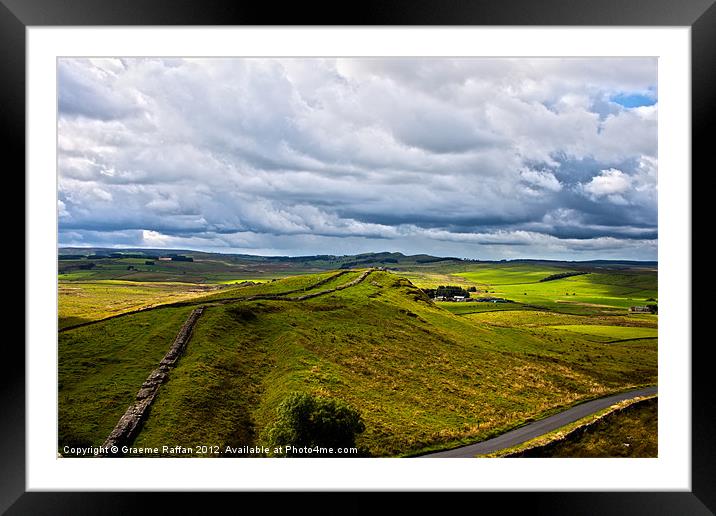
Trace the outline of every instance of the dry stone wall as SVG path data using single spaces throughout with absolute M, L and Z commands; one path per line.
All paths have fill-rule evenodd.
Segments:
M 144 382 L 136 396 L 135 401 L 126 411 L 103 444 L 97 456 L 120 456 L 122 447 L 131 444 L 136 437 L 162 384 L 167 381 L 169 373 L 185 350 L 195 324 L 203 312 L 204 306 L 192 311 L 177 335 L 171 347 L 162 360 L 157 368 L 153 370 Z
M 171 347 L 156 369 L 152 371 L 141 387 L 136 396 L 135 401 L 126 411 L 103 444 L 99 456 L 121 456 L 121 447 L 130 445 L 137 436 L 161 385 L 168 380 L 168 374 L 184 351 L 189 340 L 194 326 L 204 310 L 203 306 L 192 311 L 177 335 Z M 278 299 L 288 301 L 301 301 L 324 295 L 354 286 L 365 280 L 376 269 L 371 269 L 363 272 L 355 279 L 345 284 L 329 289 L 292 298 L 283 296 L 306 289 L 299 289 L 278 294 L 269 294 L 250 296 L 240 299 L 244 301 Z M 309 288 L 315 288 L 348 272 L 343 271 L 317 282 Z M 214 303 L 221 304 L 234 302 L 238 299 L 221 299 Z M 113 452 L 114 448 L 119 451 Z

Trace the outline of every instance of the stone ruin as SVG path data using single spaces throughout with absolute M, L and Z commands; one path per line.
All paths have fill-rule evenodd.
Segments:
M 122 446 L 130 445 L 136 437 L 162 384 L 168 380 L 168 374 L 184 351 L 189 340 L 194 326 L 203 312 L 204 306 L 193 310 L 181 328 L 169 350 L 161 361 L 158 367 L 153 370 L 141 386 L 136 396 L 135 401 L 126 411 L 101 447 L 101 451 L 95 456 L 121 456 Z

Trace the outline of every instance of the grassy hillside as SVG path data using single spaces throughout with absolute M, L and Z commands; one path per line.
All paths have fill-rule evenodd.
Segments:
M 655 339 L 609 344 L 594 341 L 594 335 L 539 326 L 490 324 L 490 314 L 456 315 L 434 304 L 408 280 L 388 272 L 374 272 L 358 285 L 302 301 L 280 299 L 214 303 L 215 297 L 206 297 L 207 309 L 197 325 L 186 352 L 161 390 L 136 446 L 186 445 L 242 445 L 262 442 L 262 431 L 274 419 L 276 407 L 290 391 L 310 392 L 343 399 L 361 411 L 367 427 L 357 443 L 375 456 L 404 455 L 482 439 L 580 400 L 656 382 L 657 346 Z M 79 435 L 98 445 L 106 436 L 96 423 L 90 427 L 77 408 L 71 407 L 79 398 L 119 415 L 126 409 L 130 380 L 117 387 L 100 368 L 92 368 L 74 382 L 75 399 L 60 396 L 62 420 L 67 435 Z M 111 361 L 126 355 L 122 346 L 108 348 L 97 324 L 60 334 L 61 364 L 72 369 L 92 355 Z M 276 281 L 265 286 L 238 287 L 233 290 L 253 293 L 270 286 L 273 292 L 288 292 L 329 280 L 312 292 L 319 292 L 355 278 L 358 272 L 331 279 L 332 273 Z M 156 342 L 132 345 L 153 350 L 134 365 L 145 374 L 137 374 L 135 391 L 168 347 L 182 322 L 178 316 L 166 321 L 163 347 Z M 162 309 L 103 322 L 102 331 L 116 337 L 128 329 L 135 332 L 160 312 L 179 314 L 178 309 Z M 575 324 L 570 319 L 549 321 L 551 326 Z M 90 387 L 102 385 L 104 395 L 94 394 Z M 85 347 L 69 354 L 76 340 Z
M 577 333 L 600 338 L 608 342 L 620 340 L 656 338 L 658 335 L 658 328 L 630 327 L 603 325 L 585 325 L 561 325 L 553 327 L 554 329 Z
M 100 445 L 104 440 L 133 400 L 141 384 L 157 365 L 169 348 L 177 332 L 190 312 L 191 308 L 166 308 L 155 311 L 135 314 L 60 333 L 58 347 L 58 406 L 59 447 L 81 445 Z
M 361 272 L 345 270 L 347 271 L 331 272 L 317 274 L 285 277 L 280 281 L 268 282 L 254 285 L 225 289 L 220 292 L 203 297 L 202 300 L 212 300 L 240 298 L 263 295 L 294 295 L 294 297 L 339 286 L 356 278 Z
M 141 308 L 191 299 L 200 296 L 217 289 L 217 286 L 184 283 L 144 282 L 113 280 L 62 282 L 58 285 L 58 324 L 60 329 L 89 321 L 101 319 Z
M 86 257 L 70 259 L 62 259 L 58 261 L 58 279 L 65 282 L 80 281 L 115 280 L 143 282 L 221 283 L 251 280 L 268 280 L 292 275 L 319 272 L 327 267 L 316 267 L 304 262 L 268 260 L 257 257 L 249 257 L 191 252 L 180 254 L 192 257 L 193 261 L 165 261 L 153 259 L 156 254 L 149 251 L 141 251 L 147 255 L 143 258 L 111 257 L 94 258 L 90 255 Z
M 464 262 L 456 258 L 445 258 L 422 255 L 405 256 L 401 253 L 371 253 L 347 256 L 322 255 L 295 257 L 277 256 L 271 257 L 210 253 L 186 250 L 162 250 L 142 249 L 61 248 L 58 264 L 58 278 L 62 281 L 122 280 L 143 282 L 228 283 L 249 280 L 268 280 L 294 275 L 358 268 L 376 267 L 413 268 L 430 270 L 453 266 Z M 168 254 L 191 257 L 193 261 L 168 261 L 157 259 Z

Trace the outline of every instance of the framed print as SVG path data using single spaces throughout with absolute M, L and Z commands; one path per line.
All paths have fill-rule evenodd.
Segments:
M 594 513 L 671 511 L 706 514 L 713 510 L 712 392 L 705 383 L 706 351 L 692 340 L 692 167 L 704 158 L 712 97 L 715 7 L 695 0 L 677 9 L 661 2 L 569 6 L 513 2 L 436 8 L 428 2 L 377 5 L 350 20 L 327 10 L 320 27 L 308 11 L 180 4 L 66 5 L 4 2 L 3 11 L 3 106 L 16 127 L 7 142 L 26 171 L 26 349 L 3 379 L 8 424 L 3 436 L 5 460 L 2 506 L 9 514 L 42 513 L 50 503 L 71 513 L 88 504 L 126 512 L 142 502 L 139 491 L 330 491 L 467 491 L 482 497 L 512 497 L 534 510 Z

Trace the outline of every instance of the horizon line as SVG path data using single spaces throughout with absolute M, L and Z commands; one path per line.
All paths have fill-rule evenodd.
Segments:
M 196 249 L 180 248 L 131 247 L 78 246 L 64 245 L 57 245 L 58 251 L 61 249 L 100 249 L 118 252 L 124 250 L 136 250 L 134 251 L 146 250 L 168 252 L 187 252 L 226 255 L 237 255 L 267 258 L 305 258 L 319 256 L 325 256 L 346 257 L 363 255 L 388 253 L 393 254 L 400 254 L 406 257 L 417 256 L 421 254 L 438 258 L 453 259 L 464 261 L 492 262 L 535 261 L 588 263 L 589 262 L 620 262 L 643 263 L 658 263 L 658 260 L 612 259 L 599 258 L 583 260 L 569 259 L 539 258 L 519 258 L 487 259 L 472 258 L 452 256 L 443 256 L 433 255 L 426 253 L 410 254 L 406 254 L 400 251 L 377 251 L 349 254 L 334 254 L 332 253 L 284 255 L 266 255 L 234 252 L 205 251 Z

